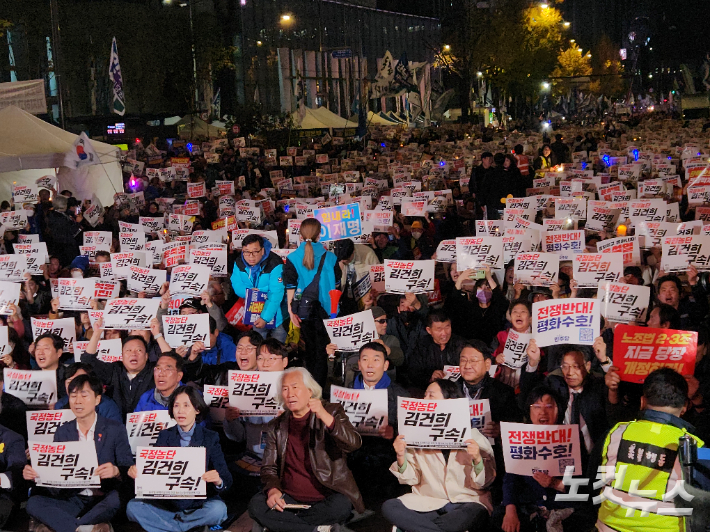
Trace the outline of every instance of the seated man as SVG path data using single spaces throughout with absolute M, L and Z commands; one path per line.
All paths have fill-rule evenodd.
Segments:
M 125 423 L 125 418 L 121 418 L 121 411 L 113 400 L 102 393 L 100 402 L 97 408 L 98 415 L 121 423 Z M 75 363 L 67 366 L 65 373 L 65 385 L 68 391 L 69 385 L 73 379 L 81 375 L 95 376 L 95 372 L 90 365 L 82 363 Z M 56 410 L 69 408 L 69 396 L 66 395 L 54 404 L 54 409 Z
M 220 332 L 214 319 L 210 316 L 209 321 L 210 343 L 211 347 L 206 350 L 201 342 L 192 347 L 191 353 L 195 356 L 201 354 L 202 364 L 217 365 L 227 362 L 236 362 L 236 346 L 231 336 L 223 332 Z
M 396 456 L 391 442 L 397 434 L 397 398 L 411 396 L 404 388 L 390 379 L 387 371 L 389 367 L 388 353 L 385 346 L 379 342 L 375 341 L 366 344 L 360 348 L 358 364 L 359 371 L 354 380 L 352 388 L 357 390 L 382 389 L 387 390 L 388 418 L 388 424 L 380 428 L 378 436 L 368 435 L 362 436 L 363 442 L 362 447 L 348 455 L 348 463 L 359 485 L 366 485 L 372 490 L 389 489 L 396 485 L 396 480 L 393 476 L 386 473 Z
M 443 370 L 445 365 L 457 365 L 459 361 L 459 355 L 466 342 L 462 337 L 452 334 L 451 319 L 442 311 L 431 311 L 428 316 L 426 331 L 428 335 L 420 342 L 414 346 L 409 357 L 409 378 L 411 383 L 418 388 L 425 390 L 431 381 L 445 377 Z
M 222 309 L 217 305 L 213 303 L 208 291 L 203 291 L 199 297 L 188 298 L 183 301 L 179 308 L 180 315 L 186 315 L 206 313 L 215 319 L 217 326 L 220 331 L 224 330 L 229 325 Z M 169 289 L 169 283 L 164 283 L 161 289 L 161 303 L 158 310 L 157 318 L 162 333 L 162 316 L 167 315 L 171 299 L 171 295 Z
M 153 369 L 153 376 L 155 384 L 155 388 L 147 391 L 141 396 L 134 411 L 138 412 L 158 410 L 167 410 L 169 403 L 171 394 L 182 384 L 181 380 L 183 376 L 183 360 L 180 356 L 173 352 L 168 352 L 161 355 Z
M 101 401 L 102 385 L 98 378 L 82 375 L 73 379 L 68 390 L 70 408 L 77 418 L 58 427 L 53 442 L 91 441 L 95 443 L 99 466 L 94 473 L 101 478 L 101 489 L 50 489 L 51 496 L 34 495 L 28 500 L 26 508 L 28 514 L 41 524 L 34 528 L 35 532 L 75 532 L 81 525 L 94 525 L 91 532 L 108 532 L 111 528 L 109 523 L 121 507 L 119 492 L 121 478 L 125 479 L 129 468 L 134 464 L 125 426 L 97 415 L 95 409 Z M 23 472 L 24 479 L 32 482 L 39 476 L 32 466 L 26 465 Z
M 350 423 L 341 405 L 321 401 L 322 389 L 306 369 L 295 367 L 285 371 L 282 377 L 278 400 L 286 411 L 269 423 L 261 475 L 264 490 L 252 498 L 249 505 L 249 514 L 258 524 L 272 532 L 308 532 L 345 521 L 350 516 L 353 506 L 357 512 L 364 512 L 362 497 L 346 462 L 347 454 L 361 447 L 361 439 Z M 295 512 L 287 510 L 288 504 L 306 504 L 309 508 Z
M 19 504 L 24 482 L 22 476 L 27 461 L 25 453 L 25 442 L 22 436 L 0 424 L 0 444 L 2 448 L 0 454 L 0 529 L 3 529 L 9 518 L 15 505 Z
M 241 334 L 236 347 L 236 361 L 222 362 L 216 365 L 204 363 L 202 357 L 205 345 L 201 342 L 196 342 L 190 350 L 186 365 L 184 378 L 186 382 L 197 382 L 220 385 L 227 385 L 228 370 L 257 371 L 257 354 L 263 339 L 258 332 L 251 330 Z

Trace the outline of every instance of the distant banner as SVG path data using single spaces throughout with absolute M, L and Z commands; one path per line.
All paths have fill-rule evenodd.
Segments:
M 536 472 L 542 472 L 550 476 L 557 477 L 564 475 L 567 467 L 573 467 L 575 475 L 582 474 L 582 467 L 578 425 L 547 425 L 543 426 L 518 423 L 501 422 L 501 433 L 504 459 L 506 472 L 526 476 L 531 476 Z
M 693 375 L 695 367 L 698 337 L 698 332 L 633 326 L 629 325 L 618 325 L 614 332 L 614 365 L 620 368 L 619 374 L 622 381 L 642 384 L 647 376 L 654 370 L 665 367 L 673 369 L 682 375 Z
M 15 106 L 29 113 L 36 115 L 47 113 L 47 106 L 45 92 L 45 80 L 35 80 L 23 81 L 0 83 L 0 109 L 10 106 Z

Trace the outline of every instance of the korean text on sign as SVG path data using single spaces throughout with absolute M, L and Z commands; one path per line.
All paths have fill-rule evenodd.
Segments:
M 323 320 L 327 331 L 332 343 L 336 344 L 339 351 L 357 351 L 360 347 L 377 338 L 375 323 L 371 309 L 351 315 L 332 319 Z
M 22 400 L 27 406 L 47 406 L 57 401 L 57 394 L 56 370 L 22 370 L 3 368 L 4 382 L 4 392 L 14 396 Z
M 556 283 L 559 270 L 559 256 L 555 253 L 521 253 L 515 257 L 514 268 L 514 275 L 515 283 L 520 283 L 532 286 L 549 286 Z
M 598 301 L 579 298 L 575 299 L 539 301 L 533 304 L 533 321 L 532 325 L 533 337 L 536 341 L 538 346 L 543 347 L 556 344 L 571 343 L 582 345 L 592 345 L 595 338 L 599 335 L 600 321 L 600 306 Z
M 156 442 L 159 432 L 176 424 L 175 420 L 171 418 L 167 410 L 156 410 L 127 414 L 126 423 L 126 429 L 132 452 L 135 454 L 138 447 L 152 445 Z
M 352 425 L 359 433 L 372 435 L 377 433 L 388 424 L 388 398 L 386 389 L 370 390 L 360 389 L 356 390 L 332 385 L 330 401 L 341 403 Z
M 582 474 L 578 425 L 538 425 L 501 422 L 501 434 L 506 472 L 527 476 L 531 476 L 535 472 L 543 472 L 550 476 L 560 476 L 564 474 L 567 467 L 573 467 L 576 474 Z
M 435 261 L 431 260 L 401 261 L 393 260 L 385 260 L 384 268 L 385 278 L 385 291 L 391 293 L 424 293 L 434 290 L 434 279 Z
M 482 237 L 460 237 L 456 238 L 456 255 L 457 269 L 462 272 L 467 269 L 474 268 L 481 269 L 484 265 L 488 265 L 492 268 L 503 268 L 503 244 L 500 238 L 489 236 Z
M 360 207 L 358 203 L 353 203 L 346 205 L 341 205 L 314 210 L 313 215 L 321 224 L 321 230 L 320 241 L 323 242 L 348 238 L 354 238 L 360 235 L 362 231 L 360 211 Z
M 620 325 L 615 329 L 614 340 L 614 365 L 620 368 L 619 374 L 622 381 L 637 383 L 643 383 L 647 375 L 656 369 L 664 367 L 670 367 L 682 375 L 693 375 L 696 359 L 698 332 L 643 327 L 628 325 Z
M 404 436 L 408 446 L 417 448 L 461 448 L 466 447 L 465 440 L 469 439 L 471 425 L 468 400 L 464 399 L 433 400 L 398 397 L 398 433 Z
M 573 256 L 573 275 L 580 288 L 597 288 L 603 281 L 616 282 L 620 279 L 623 273 L 623 255 L 620 253 L 609 253 L 605 254 L 601 253 L 593 254 L 584 253 Z
M 209 314 L 191 314 L 193 315 L 162 316 L 163 328 L 165 339 L 169 346 L 176 349 L 182 346 L 191 346 L 196 342 L 200 341 L 204 343 L 206 348 L 210 348 L 209 319 Z
M 207 289 L 211 272 L 210 267 L 191 264 L 189 265 L 178 266 L 173 269 L 171 276 L 170 287 L 169 287 L 171 294 L 186 294 L 198 296 Z
M 105 339 L 99 341 L 96 350 L 96 358 L 103 362 L 110 363 L 122 361 L 122 342 L 120 338 L 113 339 Z M 74 356 L 75 362 L 81 362 L 81 356 L 85 351 L 90 341 L 78 341 L 74 343 Z
M 503 354 L 505 358 L 504 365 L 514 369 L 522 367 L 527 361 L 527 357 L 526 353 L 529 342 L 533 334 L 519 333 L 510 328 L 505 344 Z
M 234 371 L 230 370 L 228 375 L 229 383 L 229 406 L 239 408 L 241 416 L 250 416 L 254 415 L 261 416 L 276 415 L 279 410 L 276 397 L 282 372 Z
M 610 322 L 619 323 L 641 323 L 645 321 L 650 297 L 650 287 L 646 286 L 639 286 L 620 283 L 608 283 L 603 283 L 599 286 L 598 295 L 599 302 L 601 305 L 600 313 Z
M 29 440 L 28 445 L 32 467 L 37 472 L 36 485 L 41 486 L 59 488 L 91 488 L 100 486 L 100 477 L 95 474 L 98 464 L 95 445 L 93 441 L 81 441 L 57 443 L 48 443 Z
M 136 463 L 137 475 L 135 487 L 137 499 L 206 499 L 206 483 L 201 479 L 206 471 L 206 449 L 202 447 L 168 447 L 160 448 L 140 446 L 136 451 Z
M 53 443 L 56 430 L 63 424 L 76 418 L 74 414 L 70 409 L 61 409 L 59 410 L 36 410 L 26 412 L 27 422 L 28 440 L 39 442 Z
M 52 333 L 61 336 L 65 343 L 64 348 L 64 352 L 71 352 L 73 348 L 73 344 L 75 340 L 76 330 L 75 322 L 73 318 L 64 318 L 52 320 L 43 320 L 31 317 L 31 325 L 34 341 L 41 335 L 47 333 Z
M 103 315 L 104 319 L 105 328 L 110 329 L 134 330 L 137 329 L 149 329 L 151 320 L 157 315 L 160 300 L 143 298 L 125 299 L 116 299 L 108 301 Z
M 210 413 L 212 421 L 220 425 L 225 419 L 225 411 L 229 406 L 229 386 L 204 385 L 203 390 L 203 395 L 205 402 L 210 408 Z

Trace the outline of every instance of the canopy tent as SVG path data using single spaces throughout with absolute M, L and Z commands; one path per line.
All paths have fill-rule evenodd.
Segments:
M 367 126 L 395 126 L 400 125 L 388 119 L 383 118 L 380 114 L 374 113 L 373 111 L 369 111 L 367 115 L 366 122 Z M 349 121 L 357 122 L 359 118 L 357 114 L 350 117 Z
M 50 174 L 58 176 L 58 190 L 69 189 L 78 199 L 89 199 L 94 193 L 104 205 L 112 205 L 114 192 L 123 192 L 122 170 L 119 161 L 119 148 L 97 141 L 91 140 L 91 145 L 99 157 L 101 164 L 82 166 L 77 169 L 64 166 L 65 155 L 73 149 L 73 145 L 78 136 L 48 123 L 15 106 L 8 106 L 0 111 L 0 198 L 10 200 L 12 191 L 12 184 L 32 185 L 40 177 Z
M 399 125 L 402 123 L 401 122 L 392 118 L 383 112 L 381 110 L 378 114 L 378 115 L 382 120 L 387 122 L 390 125 Z
M 305 114 L 301 120 L 298 112 L 292 113 L 291 118 L 293 123 L 298 124 L 297 129 L 309 130 L 310 129 L 327 129 L 331 126 L 327 125 L 320 120 L 313 111 L 313 109 L 307 108 L 305 110 Z
M 215 138 L 219 138 L 225 136 L 226 130 L 207 123 L 198 117 L 196 116 L 186 115 L 176 123 L 179 138 L 188 139 L 192 137 Z
M 392 111 L 387 112 L 387 117 L 391 120 L 395 121 L 396 123 L 403 124 L 407 124 L 407 121 L 401 118 Z
M 305 114 L 301 120 L 298 112 L 292 113 L 292 119 L 294 123 L 299 124 L 298 129 L 325 129 L 334 128 L 338 129 L 349 128 L 357 128 L 357 122 L 352 122 L 341 117 L 323 107 L 315 109 L 309 108 L 305 108 Z

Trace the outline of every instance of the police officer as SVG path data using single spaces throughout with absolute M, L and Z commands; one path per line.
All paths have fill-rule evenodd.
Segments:
M 685 530 L 684 518 L 676 513 L 673 498 L 685 492 L 682 482 L 681 466 L 678 457 L 678 446 L 679 438 L 694 431 L 694 427 L 680 418 L 685 411 L 688 387 L 685 379 L 671 368 L 661 368 L 650 373 L 644 382 L 640 416 L 636 421 L 618 423 L 607 436 L 602 451 L 602 465 L 615 470 L 615 479 L 611 480 L 607 474 L 603 501 L 598 515 L 597 528 L 600 532 L 637 532 L 652 530 L 659 532 L 677 532 Z M 703 441 L 692 435 L 699 447 L 703 445 Z

